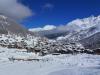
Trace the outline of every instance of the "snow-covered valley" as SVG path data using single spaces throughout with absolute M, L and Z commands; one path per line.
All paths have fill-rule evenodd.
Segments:
M 27 53 L 25 49 L 21 50 L 16 49 L 12 49 L 4 48 L 0 47 L 0 75 L 99 75 L 100 73 L 100 56 L 98 55 L 82 54 L 76 54 L 74 55 L 70 54 L 54 55 L 48 54 L 50 55 L 42 56 L 38 56 L 37 54 L 31 53 Z M 8 58 L 16 58 L 17 60 L 11 60 Z M 26 60 L 29 59 L 33 59 L 35 60 L 28 61 Z M 25 59 L 23 60 L 18 60 L 19 59 Z M 37 60 L 38 59 L 40 60 Z
M 65 26 L 57 27 L 53 26 L 50 28 L 50 26 L 42 27 L 44 28 L 39 28 L 39 31 L 43 31 L 42 33 L 44 34 L 48 34 L 50 29 L 50 34 L 51 33 L 55 33 L 53 34 L 61 37 L 56 37 L 59 39 L 50 39 L 44 36 L 40 36 L 35 34 L 36 33 L 31 32 L 26 29 L 22 27 L 20 27 L 20 25 L 15 22 L 13 24 L 13 20 L 9 20 L 9 18 L 4 18 L 4 16 L 2 14 L 0 17 L 1 18 L 0 25 L 1 23 L 0 31 L 2 31 L 0 35 L 0 75 L 100 75 L 100 37 L 100 16 L 96 17 L 93 16 L 88 18 L 82 19 L 78 19 L 73 21 L 69 23 Z M 59 36 L 63 34 L 67 36 Z M 38 31 L 37 29 L 33 29 L 31 30 L 36 30 Z M 59 32 L 60 34 L 60 35 L 58 34 Z M 14 27 L 12 26 L 15 25 Z M 49 30 L 46 29 L 48 29 L 49 27 Z M 51 34 L 50 37 L 52 36 Z M 82 41 L 77 41 L 80 40 Z

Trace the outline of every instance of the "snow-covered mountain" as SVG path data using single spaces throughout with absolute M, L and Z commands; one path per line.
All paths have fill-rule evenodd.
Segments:
M 9 18 L 4 15 L 0 15 L 0 34 L 8 34 L 8 33 L 12 34 L 25 35 L 29 33 L 32 33 L 30 32 L 24 27 L 13 20 Z
M 65 25 L 62 25 L 57 27 L 53 25 L 49 25 L 45 26 L 42 28 L 34 28 L 28 30 L 30 31 L 34 31 L 36 35 L 37 34 L 41 36 L 44 36 L 48 38 L 53 39 L 58 38 L 58 40 L 70 38 L 72 40 L 79 40 L 90 36 L 100 31 L 100 15 L 96 17 L 92 16 L 88 17 L 89 18 L 77 19 L 70 22 Z
M 69 42 L 74 42 L 72 41 L 76 42 L 80 42 L 85 48 L 93 49 L 100 48 L 100 44 L 99 46 L 100 42 L 99 43 L 100 38 L 100 16 L 95 17 L 93 16 L 90 17 L 82 19 L 77 19 L 67 24 L 66 29 L 66 30 L 70 31 L 68 32 L 70 33 L 65 36 L 58 37 L 57 40 L 65 40 Z
M 80 43 L 84 45 L 85 48 L 94 49 L 100 48 L 100 32 L 97 33 L 89 37 L 85 38 L 81 40 L 80 39 Z
M 95 17 L 93 16 L 89 16 L 91 17 L 81 19 L 77 19 L 71 22 L 66 25 L 66 30 L 70 32 L 69 34 L 63 37 L 58 37 L 58 40 L 65 39 L 73 40 L 74 41 L 82 40 L 83 39 L 91 36 L 98 32 L 100 32 L 100 16 Z
M 28 50 L 30 52 L 37 52 L 42 53 L 42 55 L 46 53 L 46 54 L 55 53 L 64 53 L 83 52 L 87 53 L 87 49 L 86 51 L 83 46 L 79 42 L 79 40 L 81 40 L 89 37 L 98 32 L 99 32 L 100 26 L 99 27 L 100 20 L 100 16 L 96 17 L 92 17 L 94 16 L 88 18 L 75 20 L 69 23 L 64 27 L 67 29 L 63 30 L 58 27 L 53 26 L 49 27 L 51 26 L 46 26 L 44 27 L 44 31 L 43 31 L 36 32 L 46 36 L 47 37 L 51 37 L 49 38 L 56 37 L 62 35 L 63 35 L 67 34 L 66 35 L 65 37 L 60 37 L 56 40 L 52 40 L 48 39 L 43 36 L 42 37 L 38 36 L 36 36 L 30 35 L 28 31 L 24 28 L 12 20 L 9 19 L 9 18 L 2 15 L 0 17 L 0 26 L 1 24 L 0 28 L 3 33 L 1 33 L 0 38 L 0 46 L 6 47 L 9 48 L 19 48 L 23 49 L 23 48 Z M 19 34 L 26 35 L 26 37 L 17 35 L 15 34 Z M 71 42 L 66 42 L 67 40 Z M 65 41 L 60 41 L 60 40 L 64 40 Z M 10 34 L 11 33 L 13 34 Z
M 95 17 L 93 16 L 89 16 L 91 17 L 81 19 L 77 19 L 73 21 L 68 23 L 67 26 L 69 30 L 73 30 L 78 31 L 87 29 L 96 25 L 100 24 L 100 16 Z

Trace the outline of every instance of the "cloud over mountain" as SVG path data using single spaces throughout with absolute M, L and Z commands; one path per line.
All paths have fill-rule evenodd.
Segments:
M 22 19 L 32 15 L 33 14 L 31 10 L 26 6 L 18 2 L 18 0 L 0 0 L 0 13 L 1 13 L 12 18 L 17 19 Z
M 31 31 L 35 32 L 48 30 L 52 30 L 56 28 L 56 26 L 52 25 L 45 25 L 42 29 L 41 27 L 37 28 L 32 28 L 28 30 Z

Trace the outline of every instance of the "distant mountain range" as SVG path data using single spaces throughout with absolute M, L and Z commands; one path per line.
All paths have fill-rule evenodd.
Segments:
M 34 33 L 39 34 L 37 35 L 45 36 L 51 39 L 54 39 L 60 37 L 58 36 L 62 36 L 64 38 L 69 38 L 71 35 L 71 39 L 75 38 L 74 37 L 75 34 L 76 36 L 75 37 L 76 39 L 78 34 L 78 36 L 78 40 L 80 36 L 80 39 L 82 34 L 84 35 L 84 37 L 90 36 L 99 31 L 100 31 L 99 28 L 100 30 L 100 25 L 99 27 L 100 21 L 100 16 L 95 17 L 93 16 L 89 16 L 91 17 L 81 19 L 77 19 L 72 21 L 65 25 L 61 26 L 55 27 L 52 25 L 51 24 L 52 28 L 52 29 L 47 29 L 50 27 L 51 28 L 49 24 L 49 27 L 47 28 L 45 28 L 45 27 L 41 29 L 42 28 L 33 28 Z M 31 30 L 32 32 L 32 29 L 28 29 Z M 94 30 L 94 31 L 91 30 L 95 29 Z M 88 34 L 84 34 L 87 33 L 88 32 Z M 79 36 L 78 33 L 79 34 L 81 35 Z
M 89 16 L 91 17 L 81 19 L 77 19 L 70 22 L 64 26 L 60 26 L 59 28 L 59 26 L 54 29 L 50 30 L 48 30 L 40 31 L 36 32 L 36 34 L 47 37 L 47 38 L 52 39 L 56 39 L 61 41 L 62 40 L 73 42 L 80 42 L 87 48 L 98 48 L 100 47 L 99 44 L 100 35 L 99 37 L 100 31 L 100 16 L 95 17 L 93 16 Z
M 75 20 L 67 24 L 67 26 L 66 26 L 67 30 L 69 30 L 70 31 L 70 34 L 65 36 L 66 38 L 70 38 L 72 40 L 76 41 L 76 40 L 81 40 L 81 39 L 88 37 L 98 32 L 100 32 L 100 16 L 97 16 L 97 17 L 91 16 L 92 17 L 84 18 L 84 19 L 77 19 L 77 20 Z M 71 34 L 71 35 L 70 35 Z
M 68 28 L 70 33 L 67 35 L 61 38 L 60 36 L 58 39 L 58 41 L 60 37 L 60 40 L 64 39 L 69 41 L 80 42 L 87 48 L 94 49 L 95 48 L 99 48 L 100 46 L 100 40 L 99 42 L 100 38 L 100 16 L 95 17 L 93 16 L 90 17 L 82 19 L 78 19 L 73 21 L 69 23 L 68 22 L 67 28 L 67 30 Z
M 73 21 L 68 23 L 68 24 L 63 26 L 59 26 L 57 27 L 52 25 L 51 27 L 50 25 L 43 27 L 45 28 L 40 28 L 40 30 L 32 29 L 35 31 L 31 32 L 33 30 L 31 29 L 30 31 L 21 25 L 17 23 L 13 20 L 3 15 L 0 15 L 0 34 L 11 34 L 9 35 L 14 34 L 23 36 L 27 36 L 29 34 L 35 35 L 43 37 L 46 37 L 50 39 L 56 39 L 57 41 L 68 42 L 79 42 L 86 48 L 92 49 L 99 48 L 100 48 L 100 16 L 95 17 L 93 16 L 89 16 L 91 17 L 81 19 L 77 19 Z

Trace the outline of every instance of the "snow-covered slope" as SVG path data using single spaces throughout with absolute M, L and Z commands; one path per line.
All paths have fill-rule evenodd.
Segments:
M 10 34 L 9 35 L 3 34 L 0 35 L 0 45 L 5 47 L 13 46 L 13 48 L 17 48 L 17 47 L 14 47 L 15 45 L 19 46 L 19 47 L 24 48 L 27 46 L 27 47 L 32 47 L 33 48 L 37 44 L 40 38 L 40 37 L 35 37 L 35 36 L 28 35 L 26 37 L 23 36 L 23 37 L 22 36 L 19 36 L 14 34 L 13 35 L 10 35 Z M 12 47 L 11 48 L 12 48 Z
M 55 40 L 50 40 L 44 37 L 37 37 L 29 35 L 27 37 L 23 37 L 15 35 L 6 35 L 2 34 L 1 36 L 0 34 L 0 46 L 5 47 L 11 49 L 13 48 L 18 49 L 26 49 L 27 51 L 28 52 L 39 53 L 39 55 L 43 56 L 49 54 L 57 53 L 62 54 L 66 54 L 81 53 L 93 53 L 93 51 L 91 50 L 84 49 L 84 48 L 81 44 L 77 42 L 77 43 L 72 42 L 68 43 L 65 41 L 64 42 Z
M 97 33 L 91 36 L 84 39 L 80 40 L 81 44 L 83 44 L 85 48 L 94 49 L 99 49 L 100 47 L 100 32 Z
M 81 19 L 77 19 L 67 24 L 66 29 L 66 31 L 67 29 L 70 33 L 64 37 L 58 37 L 58 40 L 67 39 L 75 41 L 82 40 L 83 39 L 91 36 L 98 32 L 100 32 L 100 16 L 95 17 L 93 16 L 90 17 Z
M 77 19 L 73 21 L 68 23 L 67 26 L 69 30 L 73 30 L 78 31 L 87 29 L 96 25 L 100 24 L 100 16 L 95 17 L 93 16 L 89 16 L 91 17 L 81 19 Z
M 0 34 L 8 34 L 8 33 L 20 35 L 24 35 L 24 36 L 30 33 L 32 32 L 30 32 L 24 27 L 16 22 L 10 18 L 5 16 L 6 15 L 1 15 L 0 13 Z

